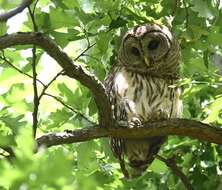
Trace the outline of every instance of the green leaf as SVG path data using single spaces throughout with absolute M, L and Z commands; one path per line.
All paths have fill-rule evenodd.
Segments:
M 78 25 L 79 21 L 75 19 L 75 14 L 72 12 L 65 11 L 61 9 L 57 8 L 57 9 L 51 7 L 50 10 L 50 17 L 51 29 L 57 29 L 67 27 L 73 27 L 77 25 Z
M 111 22 L 109 27 L 111 28 L 109 29 L 113 29 L 125 26 L 127 24 L 127 20 L 126 20 L 123 18 L 119 17 L 115 20 L 111 20 L 113 21 Z
M 70 9 L 79 8 L 80 6 L 80 4 L 78 0 L 63 0 L 63 2 L 66 6 L 66 7 Z M 57 0 L 59 1 L 61 0 Z
M 86 142 L 82 143 L 77 147 L 77 151 L 78 165 L 79 170 L 84 171 L 85 175 L 88 176 L 89 176 L 95 172 L 99 169 L 99 165 L 96 158 L 96 153 L 95 151 L 98 146 L 97 145 L 94 141 L 90 141 L 92 142 Z
M 9 3 L 9 0 L 3 0 L 1 1 L 0 2 L 0 7 L 4 9 L 10 9 L 14 8 L 20 4 L 18 3 L 22 3 L 18 0 L 12 0 L 14 1 Z
M 210 123 L 212 123 L 218 121 L 216 122 L 222 123 L 222 119 L 220 115 L 221 115 L 222 105 L 222 97 L 220 97 L 216 99 L 210 104 L 208 104 L 210 105 L 203 110 L 206 112 L 208 116 L 205 118 L 203 122 Z
M 98 44 L 96 44 L 98 48 L 101 52 L 102 53 L 106 53 L 107 49 L 108 51 L 108 47 L 110 44 L 110 42 L 112 38 L 111 34 L 107 33 L 102 33 L 97 37 L 96 42 Z
M 210 33 L 210 35 L 208 37 L 209 42 L 213 45 L 220 45 L 218 46 L 222 47 L 222 34 L 220 33 Z
M 0 117 L 2 122 L 6 124 L 5 125 L 11 129 L 12 129 L 13 133 L 15 133 L 16 134 L 20 126 L 23 126 L 27 123 L 21 119 L 25 118 L 24 117 L 24 115 L 22 115 L 14 116 L 10 114 L 6 114 L 4 115 L 3 115 Z
M 15 151 L 16 156 L 21 159 L 27 158 L 31 158 L 33 154 L 34 144 L 34 142 L 32 136 L 32 129 L 28 127 L 22 127 L 24 128 L 20 128 L 19 133 L 16 138 L 17 148 Z M 24 139 L 26 139 L 26 143 L 24 143 Z
M 186 167 L 190 167 L 190 163 L 193 157 L 192 153 L 187 153 L 183 158 L 183 166 Z
M 51 112 L 51 113 L 48 118 L 49 119 L 51 120 L 51 125 L 47 120 L 47 129 L 56 128 L 58 128 L 69 121 L 71 116 L 73 115 L 73 114 L 69 112 L 64 109 L 60 110 L 56 110 L 55 112 Z
M 207 1 L 203 0 L 193 0 L 192 3 L 195 6 L 191 7 L 191 9 L 196 12 L 198 12 L 198 16 L 201 17 L 209 18 L 213 16 L 214 16 L 211 10 L 208 6 Z
M 75 41 L 83 38 L 83 36 L 79 35 L 79 31 L 75 30 L 70 30 L 72 29 L 68 30 L 68 33 L 61 32 L 57 32 L 55 31 L 51 32 L 52 36 L 54 37 L 56 42 L 57 42 L 57 44 L 63 48 L 67 46 L 67 44 L 71 41 Z
M 2 22 L 0 22 L 0 36 L 5 35 L 7 32 L 8 27 L 7 27 L 6 23 Z
M 163 173 L 167 171 L 168 169 L 166 165 L 161 161 L 157 159 L 155 159 L 149 168 L 151 170 L 156 173 Z
M 118 51 L 122 37 L 129 28 L 149 22 L 168 23 L 166 16 L 174 14 L 172 30 L 180 42 L 182 53 L 181 75 L 179 84 L 182 88 L 183 112 L 183 117 L 210 123 L 216 127 L 220 127 L 222 123 L 222 78 L 220 74 L 220 69 L 222 50 L 222 22 L 221 3 L 216 0 L 186 0 L 182 1 L 132 0 L 125 1 L 121 0 L 54 0 L 50 1 L 38 1 L 35 11 L 35 20 L 39 31 L 50 37 L 65 52 L 73 59 L 87 46 L 87 42 L 96 43 L 94 47 L 89 49 L 77 62 L 89 72 L 95 75 L 102 81 L 107 73 L 111 70 L 112 65 L 116 63 Z M 143 175 L 131 180 L 125 180 L 119 165 L 110 148 L 109 139 L 90 141 L 83 143 L 55 146 L 46 149 L 40 148 L 37 153 L 32 153 L 35 148 L 32 132 L 33 92 L 33 80 L 18 72 L 0 59 L 0 146 L 10 146 L 17 155 L 8 162 L 7 153 L 0 148 L 0 189 L 9 190 L 22 190 L 26 189 L 37 190 L 53 190 L 57 189 L 68 190 L 87 190 L 91 189 L 102 190 L 140 190 L 145 189 L 160 190 L 185 189 L 180 179 L 163 163 L 156 159 Z M 177 155 L 177 163 L 195 189 L 221 189 L 221 170 L 220 166 L 222 150 L 221 146 L 210 144 L 186 137 L 170 136 L 167 144 L 161 147 L 161 153 L 166 157 Z M 44 95 L 40 102 L 38 113 L 38 123 L 37 138 L 49 132 L 58 132 L 66 129 L 83 128 L 92 125 L 81 118 L 80 114 L 73 112 L 51 97 Z M 47 89 L 47 93 L 54 95 L 67 105 L 95 121 L 97 120 L 97 107 L 90 91 L 78 82 L 64 75 L 60 77 Z M 28 74 L 32 75 L 32 54 L 31 49 L 33 45 L 19 45 L 5 49 L 4 56 L 15 66 Z M 53 77 L 61 68 L 47 56 L 44 50 L 37 49 L 37 78 L 47 84 L 49 78 Z M 22 24 L 21 32 L 29 32 L 33 30 L 33 24 L 29 12 L 25 10 L 7 23 L 0 23 L 0 38 L 7 33 L 7 27 L 13 30 L 13 25 L 19 24 L 23 17 L 29 19 Z M 4 12 L 17 6 L 21 1 L 0 0 L 0 12 Z M 38 82 L 38 95 L 44 87 Z M 210 58 L 215 54 L 219 55 L 217 60 Z M 33 9 L 35 2 L 30 7 Z

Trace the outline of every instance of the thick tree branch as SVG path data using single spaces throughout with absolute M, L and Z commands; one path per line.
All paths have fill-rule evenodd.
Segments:
M 144 124 L 145 127 L 135 128 L 126 128 L 122 127 L 110 128 L 104 128 L 97 126 L 71 131 L 59 133 L 52 133 L 44 135 L 38 138 L 37 141 L 38 146 L 44 145 L 49 147 L 49 146 L 65 144 L 86 141 L 98 138 L 105 137 L 110 137 L 133 138 L 140 138 L 160 136 L 176 135 L 181 136 L 187 136 L 198 139 L 200 140 L 218 144 L 222 144 L 222 129 L 211 126 L 197 121 L 184 119 L 168 119 L 170 120 L 158 121 Z
M 45 50 L 50 56 L 54 58 L 63 69 L 68 76 L 77 80 L 90 89 L 95 99 L 98 108 L 100 124 L 101 126 L 110 127 L 112 124 L 111 111 L 111 107 L 103 86 L 101 82 L 93 75 L 79 65 L 74 64 L 70 57 L 57 46 L 54 41 L 40 33 L 18 33 L 16 34 L 7 35 L 0 37 L 0 50 L 13 46 L 18 45 L 24 45 L 33 44 L 38 46 Z
M 23 0 L 16 8 L 12 9 L 7 12 L 1 13 L 0 16 L 0 22 L 5 22 L 12 17 L 21 12 L 33 2 L 33 0 Z

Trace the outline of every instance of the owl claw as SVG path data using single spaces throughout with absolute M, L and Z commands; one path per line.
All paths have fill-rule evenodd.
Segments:
M 140 119 L 136 117 L 134 117 L 130 120 L 129 124 L 129 128 L 138 128 L 142 126 L 142 123 Z

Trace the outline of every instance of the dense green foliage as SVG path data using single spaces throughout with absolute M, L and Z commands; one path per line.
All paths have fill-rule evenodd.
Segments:
M 180 86 L 183 90 L 184 111 L 183 117 L 202 121 L 213 124 L 218 127 L 222 125 L 222 78 L 213 63 L 215 55 L 222 56 L 222 13 L 220 8 L 222 4 L 219 0 L 180 0 L 176 1 L 168 0 L 80 0 L 39 0 L 35 10 L 35 18 L 38 30 L 53 38 L 59 46 L 74 59 L 90 44 L 97 43 L 80 57 L 76 62 L 95 74 L 102 81 L 114 62 L 122 34 L 130 27 L 143 23 L 152 22 L 167 23 L 167 16 L 174 15 L 173 28 L 181 43 L 182 59 Z M 178 177 L 160 161 L 156 160 L 143 176 L 130 181 L 124 179 L 116 160 L 112 155 L 106 139 L 102 139 L 81 143 L 53 147 L 49 149 L 44 149 L 33 155 L 32 121 L 33 101 L 33 93 L 32 78 L 28 77 L 23 73 L 32 74 L 32 61 L 31 46 L 17 46 L 0 51 L 0 146 L 11 146 L 17 157 L 8 162 L 6 151 L 0 148 L 0 190 L 24 190 L 28 189 L 35 190 L 51 190 L 55 189 L 70 190 L 76 189 L 87 190 L 91 189 L 102 190 L 127 190 L 131 189 L 136 190 L 148 189 L 150 190 L 185 189 Z M 60 131 L 66 129 L 76 129 L 92 125 L 91 121 L 97 122 L 97 109 L 94 101 L 89 91 L 77 81 L 72 80 L 61 74 L 46 91 L 74 109 L 74 112 L 63 105 L 54 98 L 44 95 L 40 102 L 38 117 L 38 124 L 37 137 L 47 132 Z M 177 162 L 194 188 L 203 190 L 216 189 L 222 189 L 221 174 L 221 160 L 222 148 L 218 145 L 203 142 L 185 137 L 175 137 L 169 137 L 168 142 L 163 147 L 160 154 L 165 157 L 176 155 Z M 41 49 L 37 49 L 37 68 L 38 78 L 46 84 L 62 69 L 52 60 Z M 11 19 L 6 23 L 0 23 L 0 36 L 9 32 L 24 32 L 33 31 L 33 26 L 31 18 L 27 10 L 23 14 Z M 0 10 L 7 10 L 16 6 L 21 1 L 0 0 Z M 38 82 L 38 89 L 40 94 L 43 87 Z M 10 63 L 21 70 L 23 74 L 19 73 Z M 90 121 L 82 117 L 83 113 Z M 20 26 L 14 26 L 20 22 Z

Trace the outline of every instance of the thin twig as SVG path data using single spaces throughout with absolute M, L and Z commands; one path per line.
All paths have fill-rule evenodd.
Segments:
M 176 15 L 177 11 L 180 1 L 178 0 L 174 0 L 174 8 L 173 6 L 172 14 L 171 14 L 174 18 Z
M 3 58 L 1 55 L 0 58 L 1 59 L 7 63 L 7 64 L 20 73 L 32 79 L 33 79 L 33 76 L 29 75 L 29 74 L 22 71 L 22 70 L 15 66 L 8 60 L 7 59 L 3 53 Z M 41 80 L 37 79 L 36 79 L 44 88 L 45 85 Z
M 187 8 L 185 0 L 182 0 L 182 3 L 185 9 L 185 16 L 186 14 L 185 19 L 185 27 L 188 28 L 189 22 L 189 15 L 188 6 Z
M 86 120 L 93 125 L 96 125 L 96 123 L 92 121 L 81 113 L 76 110 L 70 106 L 66 104 L 57 97 L 48 93 L 46 93 L 46 91 L 48 88 L 57 78 L 59 76 L 62 74 L 63 74 L 64 71 L 63 70 L 61 71 L 54 77 L 53 78 L 48 84 L 44 84 L 41 80 L 37 79 L 38 82 L 43 85 L 44 88 L 43 89 L 38 98 L 39 98 L 39 102 L 44 94 L 45 95 L 49 96 L 53 98 L 57 101 L 59 102 L 65 107 L 69 109 L 73 112 L 75 113 Z M 22 74 L 29 77 L 29 78 L 33 79 L 33 76 L 30 75 L 24 72 L 18 68 L 16 67 L 10 62 L 4 57 L 6 56 L 2 57 L 0 55 L 0 59 L 4 60 L 4 61 L 17 71 Z
M 35 9 L 33 9 L 33 12 L 29 6 L 28 5 L 28 10 L 32 21 L 33 27 L 34 32 L 38 32 L 38 27 L 35 20 Z
M 101 62 L 99 59 L 94 56 L 87 54 L 83 53 L 85 54 L 82 54 L 82 56 L 88 57 L 95 60 L 95 61 L 100 62 Z
M 45 85 L 43 89 L 38 98 L 39 100 L 40 101 L 42 97 L 45 93 L 48 88 L 60 75 L 64 73 L 64 70 L 61 71 L 54 76 L 49 83 Z
M 48 93 L 44 93 L 44 95 L 51 97 L 60 103 L 65 107 L 73 112 L 77 115 L 79 115 L 79 116 L 87 121 L 92 125 L 96 125 L 96 123 L 90 120 L 88 117 L 76 110 L 72 107 L 64 103 L 60 98 L 55 96 Z
M 87 47 L 90 47 L 90 43 L 88 35 L 88 33 L 85 28 L 84 26 L 83 30 L 85 35 L 85 37 L 87 41 Z
M 39 1 L 40 0 L 36 0 L 36 1 L 33 7 L 33 13 L 35 13 L 36 8 Z
M 32 52 L 32 63 L 33 81 L 33 89 L 34 95 L 33 99 L 34 105 L 32 116 L 33 116 L 33 134 L 34 138 L 35 138 L 37 130 L 38 120 L 38 111 L 40 102 L 39 99 L 38 95 L 37 80 L 36 61 L 36 45 L 33 45 Z M 33 27 L 34 32 L 38 32 L 38 27 L 35 20 L 35 10 L 32 11 L 30 7 L 28 6 L 29 13 L 32 21 Z M 44 88 L 46 88 L 45 86 Z
M 77 61 L 80 57 L 84 55 L 85 53 L 86 52 L 91 48 L 97 44 L 95 43 L 94 42 L 91 46 L 90 43 L 87 48 L 80 53 L 74 60 L 75 61 Z
M 39 101 L 38 94 L 37 81 L 36 83 L 37 79 L 36 64 L 36 47 L 34 44 L 32 51 L 33 56 L 32 61 L 33 78 L 33 85 L 34 95 L 33 99 L 34 103 L 33 116 L 33 135 L 35 139 L 37 129 L 38 121 L 38 113 Z
M 157 158 L 161 161 L 165 163 L 175 174 L 176 175 L 179 177 L 187 190 L 193 190 L 193 189 L 187 177 L 181 170 L 177 165 L 176 162 L 175 157 L 169 158 L 167 159 L 159 155 L 156 155 L 156 159 Z

